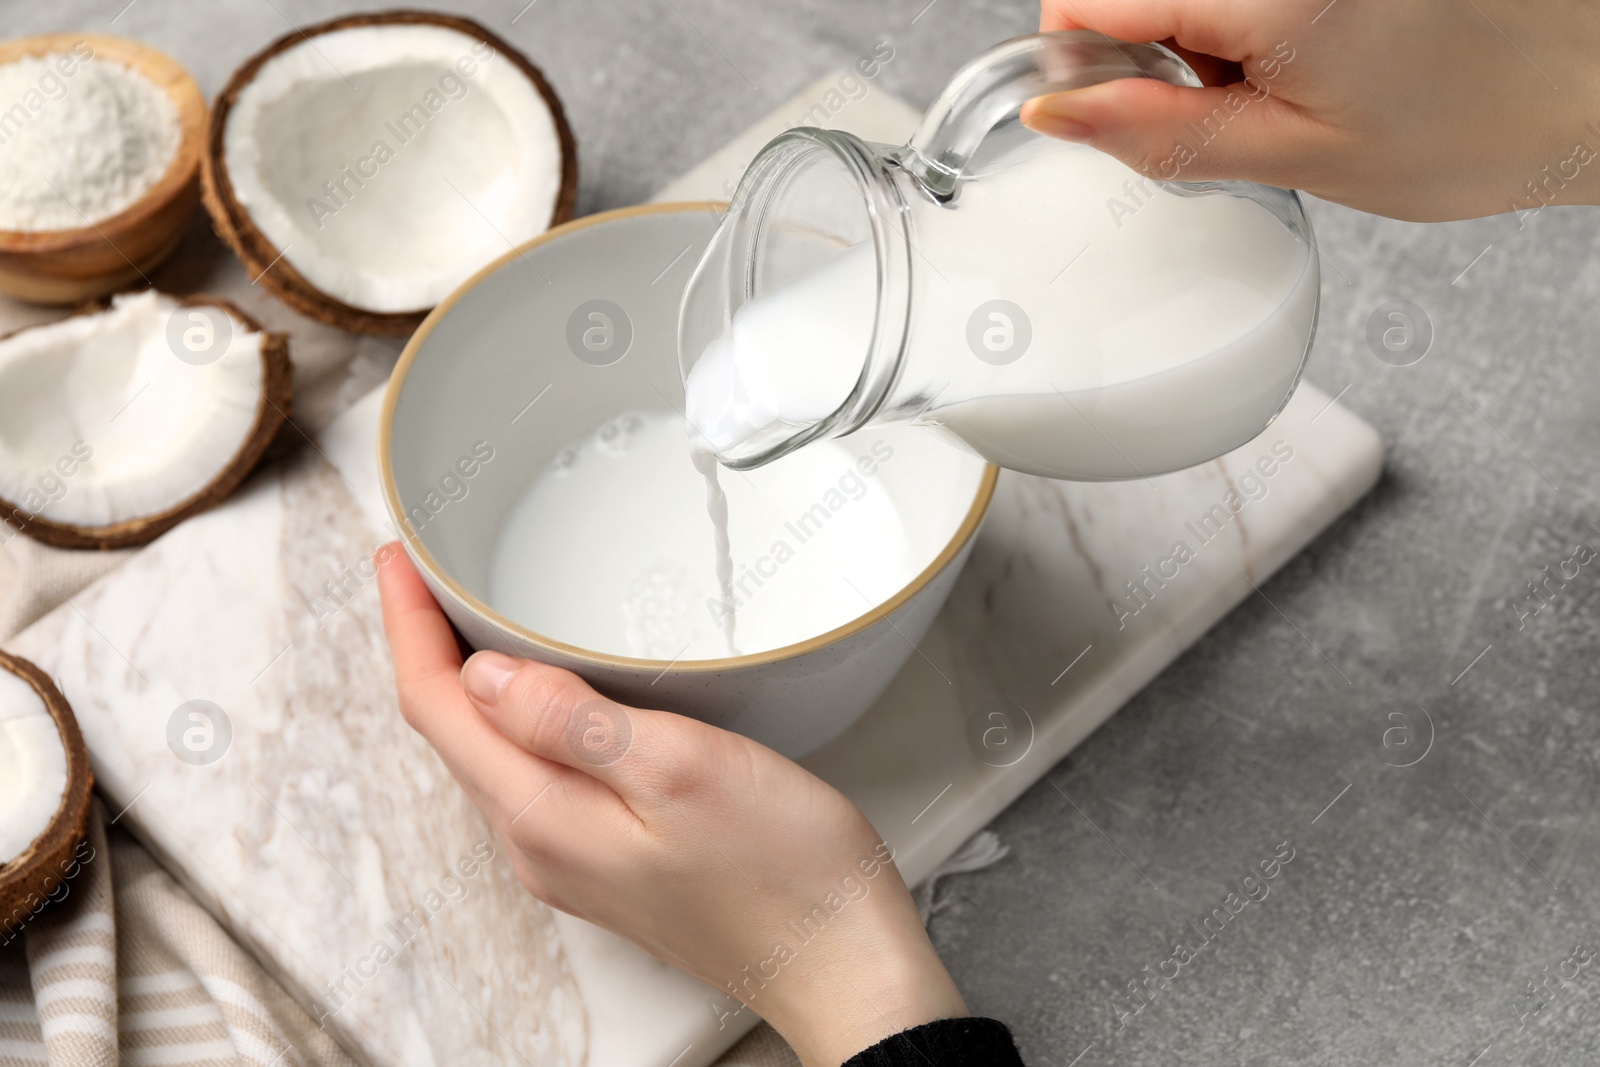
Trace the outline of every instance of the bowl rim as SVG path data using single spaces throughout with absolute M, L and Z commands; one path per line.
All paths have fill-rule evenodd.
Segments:
M 993 498 L 1000 470 L 995 464 L 986 462 L 973 500 L 956 531 L 937 556 L 894 595 L 838 627 L 802 641 L 761 652 L 722 658 L 673 661 L 604 653 L 563 642 L 511 620 L 465 589 L 439 564 L 410 522 L 400 501 L 391 457 L 395 411 L 410 370 L 435 327 L 464 297 L 492 274 L 545 244 L 587 228 L 647 215 L 704 212 L 720 214 L 726 205 L 715 201 L 685 201 L 631 206 L 588 215 L 553 228 L 486 264 L 440 302 L 428 315 L 408 341 L 386 386 L 378 430 L 378 459 L 381 488 L 393 527 L 408 551 L 434 581 L 475 614 L 532 645 L 589 666 L 680 674 L 708 674 L 792 660 L 835 644 L 887 619 L 933 581 L 966 547 L 976 533 Z
M 70 228 L 50 230 L 0 230 L 0 251 L 12 256 L 61 253 L 104 242 L 143 225 L 161 209 L 180 196 L 192 182 L 198 182 L 208 109 L 197 82 L 185 67 L 169 55 L 138 40 L 101 34 L 67 31 L 37 35 L 0 42 L 0 65 L 57 52 L 71 52 L 77 43 L 86 42 L 94 49 L 91 61 L 105 56 L 152 82 L 174 103 L 181 137 L 167 169 L 144 194 L 116 214 L 102 220 Z

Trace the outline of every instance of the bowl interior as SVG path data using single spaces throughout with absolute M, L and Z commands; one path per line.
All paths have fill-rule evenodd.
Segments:
M 590 217 L 557 229 L 491 266 L 445 301 L 411 341 L 390 385 L 390 413 L 380 442 L 388 507 L 425 568 L 481 614 L 506 630 L 545 647 L 603 663 L 637 663 L 644 659 L 594 651 L 561 627 L 528 628 L 488 608 L 491 569 L 502 530 L 523 493 L 562 449 L 624 412 L 682 412 L 683 392 L 675 344 L 680 295 L 719 219 L 708 205 L 637 207 Z M 994 474 L 983 461 L 914 428 L 889 429 L 895 455 L 878 476 L 905 522 L 921 585 L 966 534 L 987 501 Z M 841 442 L 861 452 L 882 435 L 872 430 Z M 865 601 L 850 621 L 865 625 L 878 615 Z M 762 654 L 782 658 L 783 647 Z

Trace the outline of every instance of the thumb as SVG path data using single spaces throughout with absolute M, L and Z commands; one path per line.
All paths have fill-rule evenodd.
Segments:
M 615 766 L 630 750 L 638 717 L 625 707 L 601 696 L 576 674 L 541 662 L 518 659 L 493 650 L 478 651 L 463 664 L 461 681 L 469 700 L 504 736 L 528 752 L 596 778 L 619 793 L 623 791 L 622 768 Z
M 1298 111 L 1271 95 L 1269 88 L 1246 82 L 1222 87 L 1190 88 L 1144 78 L 1125 78 L 1032 100 L 1023 108 L 1022 122 L 1037 133 L 1094 146 L 1147 176 L 1162 180 L 1250 179 L 1277 185 L 1295 185 L 1291 178 L 1305 154 L 1306 132 Z
M 518 659 L 495 651 L 478 651 L 465 662 L 461 673 L 463 687 L 472 704 L 510 741 L 534 755 L 577 771 L 606 785 L 632 808 L 683 779 L 679 769 L 691 762 L 689 737 L 711 728 L 680 716 L 630 707 L 604 697 L 575 673 L 536 661 Z

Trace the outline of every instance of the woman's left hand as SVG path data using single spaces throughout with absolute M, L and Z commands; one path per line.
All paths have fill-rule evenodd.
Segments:
M 800 766 L 746 738 L 676 714 L 633 708 L 605 699 L 570 671 L 483 651 L 463 663 L 453 630 L 397 543 L 378 552 L 384 613 L 404 718 L 432 744 L 506 845 L 523 887 L 552 906 L 614 931 L 659 958 L 746 1002 L 778 1029 L 807 1064 L 835 1066 L 890 1034 L 933 1020 L 967 1015 L 963 1000 L 934 951 L 887 846 L 851 801 Z

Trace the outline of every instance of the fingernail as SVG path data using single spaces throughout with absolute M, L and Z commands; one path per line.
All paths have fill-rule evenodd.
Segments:
M 521 661 L 494 651 L 479 651 L 468 659 L 462 668 L 462 680 L 465 690 L 474 700 L 487 705 L 495 704 L 509 681 L 520 668 Z
M 1064 140 L 1081 143 L 1091 143 L 1095 135 L 1094 129 L 1084 122 L 1067 116 L 1054 114 L 1040 107 L 1027 117 L 1024 124 L 1034 132 Z

